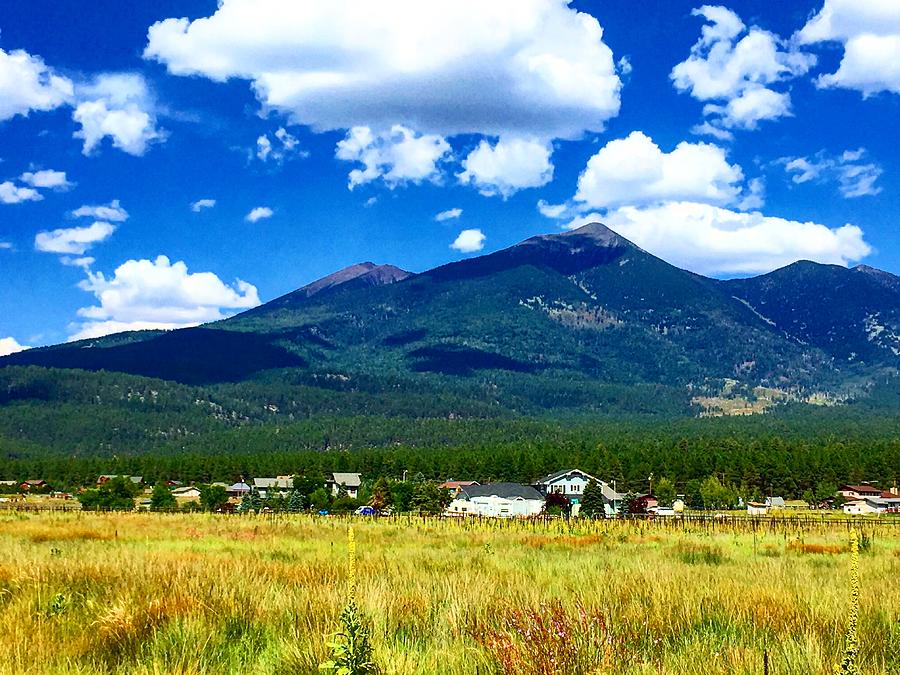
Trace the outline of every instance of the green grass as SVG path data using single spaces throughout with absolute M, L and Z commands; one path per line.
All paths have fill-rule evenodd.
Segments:
M 354 520 L 358 559 L 357 602 L 370 621 L 376 660 L 385 673 L 672 673 L 762 673 L 763 651 L 768 651 L 772 673 L 828 674 L 841 658 L 849 597 L 849 559 L 847 526 L 787 524 L 753 534 L 746 523 L 677 526 L 670 522 L 529 523 L 495 522 L 468 523 L 415 519 Z M 327 644 L 345 600 L 347 520 L 297 516 L 277 518 L 139 514 L 105 515 L 77 513 L 32 515 L 0 514 L 0 673 L 313 673 L 328 656 Z M 900 527 L 863 525 L 872 543 L 860 557 L 861 602 L 859 624 L 861 671 L 870 674 L 900 672 Z

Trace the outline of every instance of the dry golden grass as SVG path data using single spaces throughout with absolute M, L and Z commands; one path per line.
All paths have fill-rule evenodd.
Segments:
M 763 651 L 768 651 L 772 673 L 828 674 L 841 657 L 849 579 L 846 527 L 792 523 L 754 529 L 748 524 L 596 523 L 449 522 L 414 518 L 407 520 L 354 520 L 358 546 L 358 603 L 371 620 L 376 657 L 386 673 L 420 674 L 593 672 L 615 674 L 762 673 Z M 304 516 L 280 517 L 83 513 L 34 515 L 0 514 L 0 654 L 0 673 L 314 673 L 327 654 L 326 637 L 335 630 L 345 591 L 346 521 Z M 900 526 L 868 527 L 869 549 L 861 555 L 860 656 L 866 675 L 900 672 Z

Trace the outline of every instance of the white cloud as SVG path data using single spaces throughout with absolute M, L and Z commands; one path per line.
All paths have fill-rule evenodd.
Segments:
M 463 253 L 470 253 L 479 251 L 484 248 L 484 243 L 486 238 L 480 229 L 466 229 L 461 231 L 456 239 L 449 247 Z
M 457 175 L 460 182 L 474 185 L 484 196 L 500 195 L 505 198 L 521 189 L 537 187 L 544 185 L 552 180 L 554 167 L 550 160 L 552 149 L 548 144 L 534 139 L 508 138 L 501 137 L 493 147 L 485 139 L 462 161 L 463 171 Z
M 264 162 L 270 159 L 277 163 L 281 163 L 288 159 L 295 157 L 302 158 L 308 157 L 309 153 L 299 148 L 299 140 L 288 132 L 284 127 L 279 127 L 273 135 L 275 140 L 273 141 L 269 139 L 268 135 L 262 135 L 258 137 L 257 142 L 256 157 Z
M 96 221 L 92 225 L 85 227 L 62 228 L 51 231 L 46 231 L 38 233 L 35 238 L 35 247 L 38 251 L 61 254 L 82 255 L 96 244 L 106 240 L 115 232 L 116 226 L 108 222 Z
M 155 104 L 143 77 L 138 74 L 104 74 L 95 78 L 93 82 L 77 87 L 78 102 L 73 113 L 73 120 L 81 125 L 81 129 L 75 132 L 74 137 L 83 139 L 83 154 L 88 155 L 98 147 L 104 138 L 110 138 L 113 146 L 129 154 L 139 156 L 145 153 L 150 143 L 164 141 L 165 135 L 156 125 Z
M 215 207 L 216 203 L 215 199 L 204 198 L 196 201 L 191 204 L 191 210 L 196 213 L 201 211 L 204 209 L 209 209 Z
M 424 180 L 437 180 L 439 176 L 438 163 L 450 154 L 451 148 L 445 139 L 436 135 L 418 135 L 410 129 L 400 125 L 394 125 L 389 134 L 377 134 L 367 127 L 355 127 L 349 130 L 345 139 L 337 143 L 336 155 L 337 159 L 362 163 L 364 168 L 351 170 L 348 186 L 351 190 L 357 186 L 381 178 L 390 189 L 408 181 L 418 183 Z
M 61 256 L 60 261 L 63 265 L 82 268 L 86 270 L 92 267 L 95 262 L 94 257 L 85 256 L 79 257 Z
M 351 0 L 222 0 L 213 16 L 200 19 L 170 18 L 150 26 L 144 57 L 163 62 L 174 75 L 203 75 L 219 82 L 236 77 L 249 80 L 263 106 L 286 113 L 294 124 L 309 125 L 316 131 L 366 127 L 385 130 L 398 123 L 422 133 L 450 136 L 465 133 L 575 138 L 587 130 L 602 131 L 605 121 L 618 114 L 620 84 L 611 50 L 602 42 L 603 30 L 595 18 L 570 8 L 562 0 L 430 0 L 391 0 L 366 4 Z
M 835 73 L 821 75 L 816 82 L 819 87 L 839 87 L 859 90 L 866 96 L 883 91 L 900 93 L 900 5 L 894 0 L 825 0 L 821 10 L 811 19 L 797 35 L 800 44 L 813 44 L 823 42 L 839 42 L 843 44 L 844 52 L 839 68 Z
M 740 166 L 729 164 L 724 150 L 714 144 L 681 142 L 669 153 L 663 152 L 651 139 L 641 132 L 635 131 L 625 138 L 611 141 L 590 158 L 585 169 L 579 177 L 575 200 L 590 208 L 607 208 L 622 205 L 646 204 L 677 200 L 689 200 L 721 205 L 734 204 L 741 196 L 743 176 Z
M 57 74 L 37 56 L 33 56 L 22 50 L 16 50 L 9 52 L 0 49 L 0 121 L 19 115 L 27 116 L 31 111 L 48 111 L 69 103 L 74 95 L 74 86 L 70 80 Z
M 129 260 L 118 267 L 111 278 L 107 278 L 101 273 L 88 273 L 88 278 L 78 285 L 84 290 L 94 294 L 99 304 L 80 309 L 78 315 L 86 320 L 76 327 L 71 340 L 95 337 L 119 331 L 157 328 L 168 329 L 190 326 L 221 319 L 235 310 L 249 309 L 260 304 L 257 289 L 251 284 L 237 279 L 233 285 L 226 285 L 212 272 L 189 273 L 185 262 L 171 263 L 167 257 L 161 255 L 154 260 Z
M 245 218 L 248 222 L 255 223 L 262 219 L 270 218 L 275 212 L 269 207 L 262 206 L 253 208 L 247 215 Z
M 463 211 L 461 208 L 453 208 L 441 212 L 436 215 L 434 219 L 439 222 L 441 222 L 452 219 L 457 219 L 462 215 Z
M 537 202 L 537 208 L 542 215 L 549 218 L 560 218 L 566 213 L 570 206 L 566 204 L 551 204 L 542 199 Z
M 10 181 L 6 181 L 0 184 L 0 203 L 7 204 L 14 204 L 26 201 L 38 201 L 43 199 L 42 195 L 36 190 L 32 188 L 19 186 Z
M 712 133 L 721 139 L 726 138 L 727 129 L 755 129 L 759 121 L 776 119 L 791 114 L 790 94 L 773 90 L 769 86 L 805 74 L 816 62 L 815 56 L 801 52 L 772 33 L 756 27 L 747 28 L 736 14 L 724 7 L 707 5 L 693 11 L 693 15 L 702 17 L 708 22 L 702 27 L 701 37 L 692 48 L 690 56 L 672 69 L 671 78 L 677 90 L 690 93 L 696 100 L 716 102 L 704 106 L 704 114 L 711 119 L 697 130 L 703 133 Z
M 834 229 L 812 222 L 801 222 L 764 215 L 758 212 L 744 213 L 710 205 L 688 202 L 671 202 L 660 205 L 642 208 L 626 206 L 608 213 L 602 222 L 646 250 L 678 266 L 703 274 L 746 274 L 766 272 L 802 259 L 810 259 L 818 262 L 844 265 L 867 256 L 872 251 L 859 228 L 849 224 Z
M 14 250 L 14 247 L 12 243 L 3 241 L 0 241 L 0 250 Z
M 800 184 L 813 181 L 817 182 L 836 181 L 842 195 L 846 198 L 877 195 L 883 190 L 875 184 L 883 172 L 880 166 L 874 163 L 860 162 L 866 153 L 865 149 L 861 148 L 853 151 L 846 151 L 838 156 L 831 156 L 823 150 L 812 157 L 785 157 L 777 160 L 790 176 L 793 183 Z
M 0 338 L 0 357 L 8 355 L 29 349 L 29 347 L 18 343 L 13 337 L 6 337 L 4 338 Z
M 62 171 L 50 170 L 41 170 L 34 172 L 25 172 L 20 177 L 21 181 L 33 187 L 38 188 L 62 190 L 70 188 L 73 184 L 67 180 L 66 173 Z
M 128 219 L 129 215 L 125 209 L 121 207 L 119 199 L 117 199 L 112 201 L 107 205 L 84 205 L 71 212 L 72 217 L 87 217 L 114 222 L 123 222 Z

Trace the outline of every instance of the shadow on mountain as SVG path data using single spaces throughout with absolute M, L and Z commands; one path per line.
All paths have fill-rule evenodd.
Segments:
M 270 343 L 269 338 L 257 334 L 204 328 L 191 328 L 169 332 L 146 341 L 103 348 L 89 346 L 78 348 L 28 350 L 3 359 L 2 365 L 34 365 L 59 368 L 75 368 L 93 371 L 107 370 L 157 378 L 195 385 L 238 381 L 264 370 L 289 367 L 303 367 L 307 365 L 304 359 Z
M 397 333 L 386 337 L 382 340 L 382 344 L 386 346 L 403 346 L 420 341 L 428 335 L 428 331 L 424 329 L 414 329 Z
M 531 373 L 542 370 L 543 366 L 516 360 L 502 355 L 456 345 L 443 345 L 421 348 L 409 352 L 407 357 L 419 360 L 412 364 L 412 369 L 419 372 L 431 372 L 449 375 L 466 376 L 470 375 L 476 370 L 503 370 L 516 372 Z

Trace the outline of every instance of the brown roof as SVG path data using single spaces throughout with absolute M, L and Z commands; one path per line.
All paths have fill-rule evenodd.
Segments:
M 848 491 L 863 493 L 868 493 L 875 492 L 879 493 L 882 491 L 880 489 L 870 485 L 845 485 L 841 487 L 841 490 Z
M 480 484 L 476 481 L 446 481 L 439 486 L 442 488 L 449 489 L 453 489 L 475 485 Z

